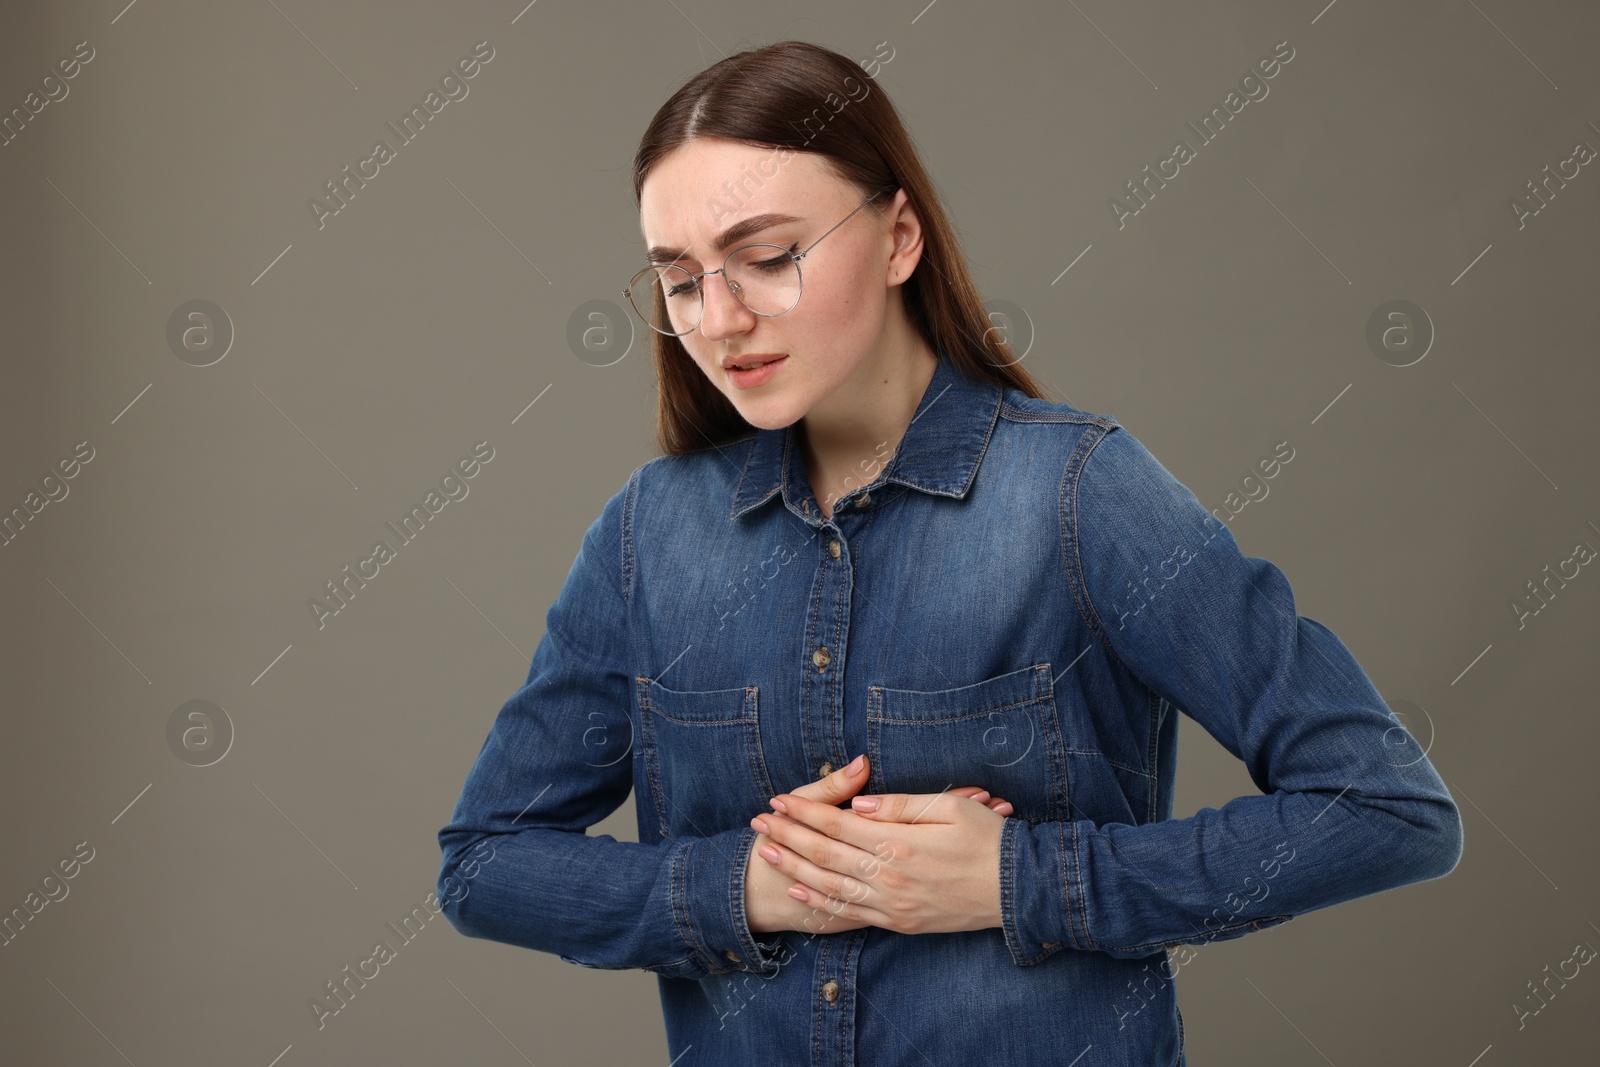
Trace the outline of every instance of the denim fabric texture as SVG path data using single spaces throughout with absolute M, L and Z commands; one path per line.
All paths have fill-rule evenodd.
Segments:
M 824 520 L 803 467 L 793 426 L 640 465 L 587 529 L 521 687 L 502 705 L 439 839 L 443 912 L 460 933 L 555 954 L 582 967 L 655 971 L 675 1066 L 1185 1065 L 1173 974 L 1180 947 L 1230 940 L 1333 904 L 1450 873 L 1463 851 L 1461 815 L 1436 770 L 1338 636 L 1299 613 L 1287 577 L 1268 560 L 1243 555 L 1230 529 L 1115 419 L 966 378 L 943 356 L 898 450 Z M 872 762 L 866 793 L 928 793 L 975 784 L 1014 804 L 1000 836 L 1001 927 L 958 933 L 902 934 L 883 929 L 752 934 L 745 915 L 744 872 L 768 798 L 812 782 L 865 751 Z M 1171 818 L 1180 711 L 1243 762 L 1261 793 Z M 639 842 L 587 834 L 633 791 Z M 486 838 L 496 852 L 468 884 L 450 876 Z

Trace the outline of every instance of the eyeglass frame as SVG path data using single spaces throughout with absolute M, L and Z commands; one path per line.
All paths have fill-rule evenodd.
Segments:
M 882 190 L 872 194 L 835 225 L 798 253 L 768 242 L 752 242 L 731 250 L 724 258 L 723 266 L 712 271 L 690 272 L 675 263 L 652 263 L 636 272 L 634 279 L 649 270 L 675 266 L 689 275 L 691 282 L 698 283 L 700 278 L 720 274 L 741 306 L 762 317 L 777 317 L 793 311 L 803 295 L 803 273 L 799 264 L 822 240 L 840 227 L 870 202 L 883 194 Z M 770 314 L 757 311 L 744 302 L 735 283 L 729 280 L 725 272 L 729 261 L 737 254 L 749 248 L 764 246 L 778 248 L 793 261 L 799 283 L 794 304 L 784 311 Z M 695 325 L 682 333 L 667 333 L 645 318 L 633 300 L 634 280 L 629 283 L 621 292 L 635 312 L 652 329 L 669 337 L 683 337 L 695 331 L 704 321 L 705 286 L 696 285 L 701 298 L 701 315 Z

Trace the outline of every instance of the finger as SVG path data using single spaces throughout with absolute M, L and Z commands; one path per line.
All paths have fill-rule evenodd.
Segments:
M 863 754 L 849 764 L 834 771 L 820 780 L 808 783 L 792 791 L 796 794 L 821 803 L 835 806 L 843 802 L 864 787 L 868 779 L 870 767 L 867 757 Z
M 812 914 L 804 923 L 806 929 L 815 932 L 827 932 L 829 920 L 836 918 L 873 925 L 886 926 L 889 917 L 878 909 L 863 904 L 841 900 L 824 895 L 802 882 L 797 882 L 789 889 L 789 895 L 812 908 Z
M 853 797 L 851 805 L 852 813 L 873 821 L 884 822 L 923 822 L 949 823 L 956 821 L 956 813 L 948 806 L 963 798 L 953 798 L 949 792 L 932 794 L 913 794 L 893 793 Z
M 789 895 L 811 906 L 810 913 L 802 924 L 805 931 L 815 934 L 835 932 L 841 923 L 851 922 L 863 925 L 886 925 L 888 917 L 875 909 L 856 904 L 834 900 L 825 897 L 801 883 L 793 883 Z M 844 929 L 854 928 L 846 925 Z
M 752 825 L 759 831 L 758 821 L 767 825 L 768 844 L 779 849 L 780 858 L 787 851 L 805 860 L 812 868 L 869 879 L 881 864 L 877 855 L 830 836 L 785 815 L 771 813 L 752 818 Z M 824 810 L 848 817 L 849 813 L 827 805 L 815 805 Z M 798 799 L 788 794 L 792 801 Z
M 870 826 L 849 809 L 813 801 L 793 793 L 775 795 L 769 802 L 775 810 L 797 823 L 816 831 L 828 839 L 854 846 L 859 849 L 870 851 L 882 838 L 882 832 Z M 812 852 L 802 848 L 797 850 L 815 858 Z
M 869 903 L 873 892 L 869 885 L 854 873 L 842 872 L 815 864 L 792 849 L 780 844 L 764 845 L 760 852 L 762 859 L 786 875 L 824 896 L 851 903 Z M 773 860 L 773 852 L 779 857 Z

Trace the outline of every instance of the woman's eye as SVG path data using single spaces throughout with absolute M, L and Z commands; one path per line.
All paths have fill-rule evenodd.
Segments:
M 754 265 L 762 270 L 772 271 L 784 269 L 789 265 L 798 246 L 798 241 L 790 246 L 788 250 L 789 254 L 758 262 Z

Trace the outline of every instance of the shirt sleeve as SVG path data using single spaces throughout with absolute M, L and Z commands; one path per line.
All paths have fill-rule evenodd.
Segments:
M 1076 450 L 1062 483 L 1062 541 L 1076 611 L 1107 659 L 1196 721 L 1245 764 L 1262 795 L 1242 796 L 1187 817 L 1135 825 L 1082 819 L 1031 823 L 1008 817 L 1001 840 L 1002 927 L 1015 963 L 1031 966 L 1064 946 L 1131 958 L 1190 943 L 1231 939 L 1346 900 L 1445 875 L 1459 863 L 1464 835 L 1458 808 L 1422 748 L 1388 707 L 1345 645 L 1323 624 L 1298 614 L 1287 577 L 1268 560 L 1243 555 L 1230 531 L 1126 429 L 1115 426 Z
M 738 970 L 767 974 L 777 972 L 781 931 L 758 943 L 746 923 L 744 873 L 757 831 L 747 826 L 714 834 L 639 843 L 587 835 L 587 828 L 614 812 L 631 793 L 633 756 L 626 576 L 632 572 L 626 521 L 639 475 L 637 470 L 588 529 L 556 602 L 551 606 L 525 682 L 503 705 L 466 779 L 451 819 L 438 833 L 442 857 L 435 893 L 442 912 L 460 933 L 556 954 L 568 962 L 604 969 L 643 969 L 674 977 L 695 978 Z

